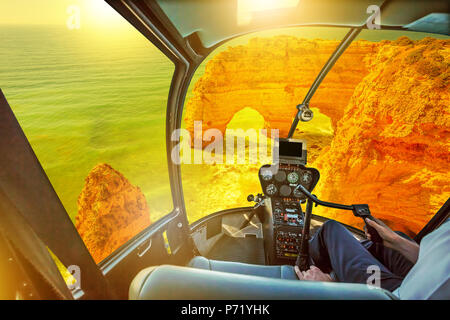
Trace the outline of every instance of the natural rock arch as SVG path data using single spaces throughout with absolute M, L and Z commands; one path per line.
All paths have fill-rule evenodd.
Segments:
M 252 38 L 248 45 L 232 47 L 220 53 L 210 60 L 206 66 L 204 75 L 195 84 L 192 97 L 187 101 L 184 121 L 186 129 L 193 133 L 194 121 L 202 121 L 203 129 L 216 128 L 225 134 L 226 126 L 236 113 L 246 107 L 252 108 L 265 117 L 267 129 L 276 128 L 280 130 L 280 136 L 286 136 L 296 112 L 296 107 L 303 99 L 318 73 L 338 44 L 338 41 L 310 40 L 287 36 L 280 36 L 272 38 Z M 362 40 L 352 43 L 322 83 L 310 104 L 331 119 L 334 128 L 343 114 L 355 87 L 368 73 L 366 63 L 377 51 L 379 44 Z
M 257 130 L 262 129 L 270 129 L 271 125 L 269 120 L 262 113 L 254 108 L 250 107 L 244 107 L 234 113 L 229 121 L 225 125 L 225 132 L 229 129 L 243 129 L 244 131 L 248 129 L 253 129 Z

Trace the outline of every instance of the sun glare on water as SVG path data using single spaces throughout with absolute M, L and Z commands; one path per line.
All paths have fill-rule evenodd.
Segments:
M 129 26 L 128 22 L 107 3 L 103 0 L 84 0 L 82 4 L 83 9 L 86 19 L 81 18 L 87 23 L 89 27 L 114 29 L 127 27 Z
M 105 22 L 112 21 L 116 19 L 117 19 L 118 13 L 108 4 L 103 0 L 88 0 L 90 1 L 85 1 L 87 9 L 93 13 L 97 19 L 102 21 Z

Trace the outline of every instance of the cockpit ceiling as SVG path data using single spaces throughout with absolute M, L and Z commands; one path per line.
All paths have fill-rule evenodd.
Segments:
M 371 6 L 383 6 L 381 12 L 381 26 L 408 30 L 449 34 L 449 6 L 447 1 L 437 0 L 393 0 L 389 1 L 379 0 L 185 0 L 181 1 L 169 0 L 156 0 L 162 10 L 182 37 L 187 37 L 196 32 L 204 47 L 209 48 L 225 40 L 239 35 L 264 29 L 290 26 L 311 25 L 343 26 L 347 27 L 364 25 L 373 12 L 367 10 Z M 148 3 L 155 1 L 149 0 L 144 0 Z M 421 19 L 421 23 L 415 23 Z

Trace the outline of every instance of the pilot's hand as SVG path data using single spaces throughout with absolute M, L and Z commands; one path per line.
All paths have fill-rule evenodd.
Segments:
M 376 218 L 373 218 L 375 221 L 366 218 L 365 220 L 367 224 L 375 229 L 383 240 L 383 245 L 390 248 L 395 249 L 396 249 L 399 239 L 400 236 L 389 228 L 385 223 L 380 220 Z M 371 239 L 370 234 L 367 232 L 367 228 L 364 228 L 366 236 L 370 241 Z
M 311 266 L 309 270 L 305 271 L 300 271 L 300 269 L 296 265 L 294 269 L 297 275 L 300 280 L 313 281 L 318 281 L 331 282 L 333 281 L 330 275 L 322 272 L 319 268 L 313 265 L 314 266 Z

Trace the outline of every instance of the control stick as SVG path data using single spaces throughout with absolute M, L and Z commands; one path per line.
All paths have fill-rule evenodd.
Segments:
M 247 201 L 250 202 L 256 202 L 256 205 L 254 205 L 253 209 L 248 217 L 240 229 L 242 229 L 247 226 L 248 226 L 253 217 L 256 213 L 257 211 L 256 209 L 263 205 L 264 205 L 264 198 L 262 194 L 258 193 L 255 197 L 253 194 L 249 194 L 247 197 Z
M 309 267 L 309 244 L 308 239 L 310 222 L 312 207 L 312 203 L 313 203 L 327 207 L 339 209 L 352 211 L 355 216 L 363 219 L 366 225 L 367 230 L 371 237 L 371 241 L 375 243 L 378 242 L 382 242 L 382 239 L 376 230 L 365 222 L 365 218 L 375 220 L 370 212 L 369 206 L 366 204 L 345 205 L 334 203 L 319 200 L 316 196 L 311 194 L 305 187 L 300 184 L 293 191 L 300 191 L 308 198 L 307 211 L 305 217 L 305 221 L 300 249 L 296 264 L 301 271 L 306 271 Z
M 312 195 L 305 187 L 300 184 L 295 188 L 295 191 L 301 191 L 306 197 L 317 205 L 321 205 L 327 207 L 339 209 L 352 211 L 355 216 L 363 219 L 366 225 L 367 230 L 371 237 L 371 242 L 382 242 L 382 239 L 376 230 L 365 222 L 366 218 L 376 221 L 373 217 L 370 212 L 369 206 L 367 204 L 363 204 L 345 205 L 323 201 L 319 200 L 316 196 Z
M 357 205 L 352 205 L 353 209 L 353 212 L 355 216 L 360 217 L 364 220 L 367 231 L 370 235 L 372 243 L 373 242 L 381 243 L 383 241 L 379 234 L 378 233 L 372 226 L 368 225 L 365 221 L 366 218 L 375 221 L 374 217 L 372 216 L 370 212 L 369 207 L 367 204 L 359 204 Z
M 247 198 L 247 201 L 250 202 L 254 202 L 257 204 L 254 207 L 254 209 L 256 209 L 262 205 L 264 205 L 264 198 L 262 194 L 258 193 L 255 197 L 253 194 L 249 194 Z
M 296 261 L 296 265 L 298 266 L 301 271 L 305 271 L 309 269 L 310 265 L 309 260 L 309 239 L 310 223 L 312 212 L 312 208 L 313 204 L 312 200 L 308 200 L 305 214 L 300 247 L 299 254 Z

